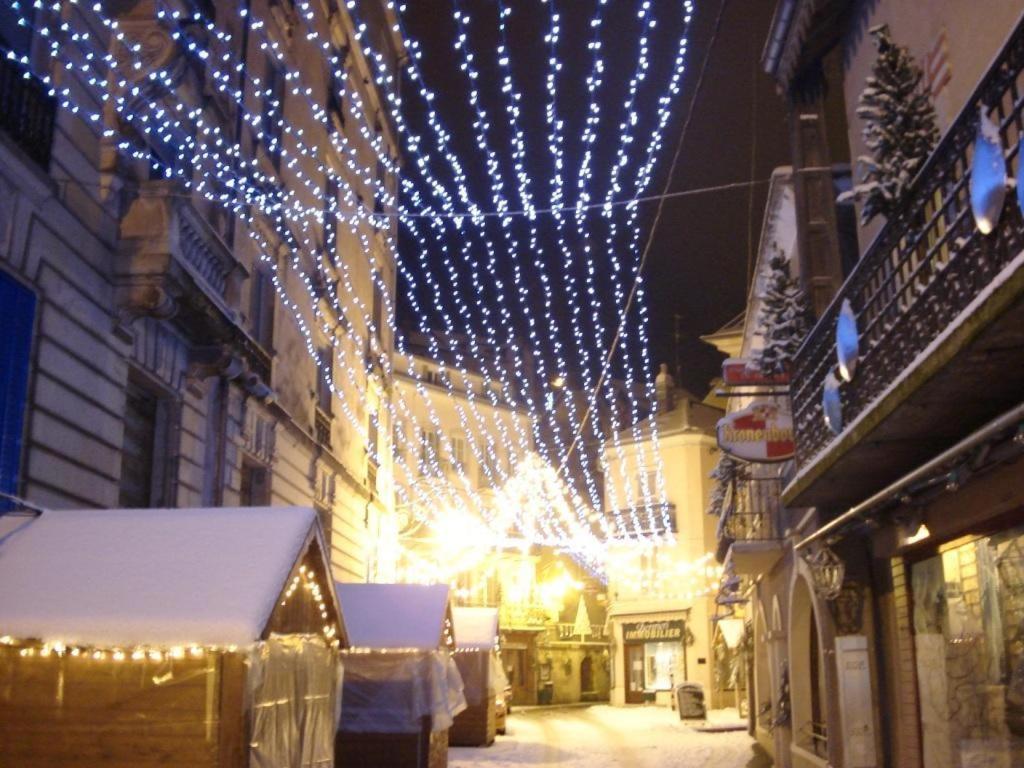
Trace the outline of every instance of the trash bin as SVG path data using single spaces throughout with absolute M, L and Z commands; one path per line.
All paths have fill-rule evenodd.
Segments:
M 697 682 L 682 682 L 675 687 L 675 693 L 678 712 L 681 720 L 697 719 L 702 720 L 706 719 L 707 713 L 703 689 L 701 684 Z
M 538 704 L 545 705 L 551 704 L 553 699 L 553 682 L 543 682 L 538 692 Z

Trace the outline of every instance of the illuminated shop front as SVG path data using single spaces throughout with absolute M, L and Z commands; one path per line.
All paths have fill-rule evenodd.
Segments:
M 1024 526 L 987 536 L 963 537 L 938 547 L 938 553 L 931 553 L 911 564 L 913 623 L 925 765 L 937 767 L 971 765 L 1024 765 Z
M 677 615 L 670 618 L 656 617 L 642 620 L 632 617 L 617 624 L 615 635 L 618 640 L 614 662 L 617 676 L 616 686 L 622 693 L 621 703 L 630 704 L 653 702 L 669 704 L 674 685 L 687 679 L 688 665 L 687 650 L 684 643 L 687 631 L 684 615 Z

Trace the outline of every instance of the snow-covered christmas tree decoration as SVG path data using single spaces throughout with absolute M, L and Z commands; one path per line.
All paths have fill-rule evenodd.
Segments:
M 878 51 L 878 56 L 859 99 L 857 114 L 865 123 L 863 134 L 870 155 L 858 157 L 862 180 L 851 191 L 841 194 L 838 200 L 856 199 L 862 203 L 861 218 L 864 225 L 879 215 L 889 218 L 897 207 L 907 188 L 938 140 L 935 112 L 927 92 L 922 86 L 922 71 L 906 48 L 893 43 L 887 24 L 870 29 Z
M 734 510 L 738 493 L 749 477 L 749 472 L 746 464 L 723 451 L 716 467 L 710 474 L 710 478 L 715 481 L 709 500 L 707 514 L 720 517 L 727 516 Z
M 584 639 L 593 634 L 593 629 L 584 597 L 580 595 L 573 627 L 573 634 Z
M 754 357 L 754 361 L 764 374 L 773 374 L 785 372 L 811 327 L 812 317 L 806 295 L 797 282 L 790 276 L 788 260 L 777 250 L 769 261 L 770 274 L 766 289 L 763 295 L 760 322 L 764 339 L 764 346 Z

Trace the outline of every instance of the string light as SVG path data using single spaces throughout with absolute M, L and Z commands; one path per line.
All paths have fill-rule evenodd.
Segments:
M 282 222 L 271 227 L 283 241 L 291 246 L 292 256 L 289 273 L 298 277 L 298 286 L 303 296 L 301 304 L 291 297 L 286 287 L 290 281 L 278 271 L 272 245 L 261 234 L 253 238 L 259 241 L 260 257 L 274 266 L 274 285 L 304 336 L 308 350 L 315 361 L 317 353 L 312 325 L 316 324 L 321 332 L 332 332 L 332 320 L 321 312 L 316 299 L 318 275 L 343 273 L 342 286 L 349 296 L 357 299 L 354 303 L 369 329 L 373 328 L 372 313 L 360 302 L 344 259 L 339 264 L 326 262 L 323 250 L 313 238 L 313 225 L 324 223 L 324 210 L 302 203 L 296 190 L 290 187 L 282 194 L 269 196 L 260 189 L 274 181 L 260 172 L 255 158 L 243 159 L 240 146 L 231 142 L 216 126 L 205 123 L 200 110 L 179 103 L 177 112 L 151 103 L 132 106 L 124 95 L 125 91 L 137 98 L 139 94 L 127 79 L 110 80 L 94 71 L 98 63 L 110 68 L 110 78 L 116 78 L 119 64 L 110 53 L 90 54 L 84 47 L 90 40 L 87 32 L 73 31 L 68 36 L 83 52 L 84 60 L 76 63 L 70 60 L 53 35 L 43 35 L 51 38 L 51 56 L 72 71 L 80 73 L 102 106 L 111 102 L 108 93 L 119 93 L 112 103 L 116 112 L 145 136 L 153 137 L 158 143 L 171 144 L 178 139 L 176 158 L 181 167 L 198 168 L 199 182 L 191 184 L 193 190 L 232 211 L 258 232 L 256 219 L 242 213 L 245 205 L 253 205 L 257 212 Z M 591 501 L 590 507 L 571 492 L 566 492 L 575 521 L 562 510 L 552 511 L 548 518 L 537 523 L 536 534 L 555 539 L 568 548 L 579 545 L 583 550 L 592 550 L 596 541 L 575 524 L 591 519 L 591 507 L 600 506 L 588 462 L 580 460 L 581 469 Z M 491 469 L 495 446 L 510 444 L 509 434 L 503 424 L 490 424 L 476 407 L 475 394 L 471 393 L 465 399 L 469 407 L 458 406 L 460 422 L 467 433 L 482 435 L 482 446 L 473 441 L 470 446 L 491 482 L 501 480 Z M 281 153 L 283 166 L 289 170 L 291 182 L 303 187 L 315 198 L 320 191 L 312 178 L 303 170 L 299 161 L 315 155 L 317 150 L 305 142 L 300 131 L 282 119 Z M 206 61 L 217 88 L 244 104 L 244 93 L 232 92 L 229 52 L 222 53 L 219 65 L 213 53 L 183 32 L 177 32 L 175 37 L 188 53 Z M 351 213 L 345 213 L 339 207 L 337 197 L 329 202 L 328 213 L 350 228 L 364 246 L 364 255 L 372 252 L 362 225 L 379 225 L 373 214 L 362 208 L 349 185 L 344 185 L 342 192 L 345 205 L 351 207 Z M 410 232 L 414 227 L 400 216 L 403 211 L 412 213 L 416 209 L 400 208 L 391 195 L 378 189 L 387 185 L 376 179 L 367 166 L 359 164 L 355 147 L 346 141 L 331 143 L 349 171 L 389 205 L 398 208 L 399 219 Z M 552 203 L 561 203 L 564 197 L 561 173 L 563 161 L 562 132 L 554 112 L 556 74 L 560 67 L 553 53 L 549 64 L 556 73 L 549 72 L 547 79 L 551 99 L 549 126 L 555 126 L 548 138 L 557 171 L 553 178 Z M 482 213 L 469 196 L 461 164 L 451 149 L 450 134 L 444 131 L 431 108 L 428 121 L 435 133 L 445 137 L 437 145 L 439 150 L 452 155 L 447 160 L 454 170 L 459 201 L 476 216 Z M 107 126 L 102 109 L 89 110 L 78 105 L 69 88 L 55 89 L 46 75 L 44 81 L 51 86 L 62 107 L 85 121 L 96 126 L 103 139 L 114 139 L 115 131 Z M 479 222 L 472 219 L 454 221 L 455 231 L 462 231 L 464 227 L 475 231 L 471 237 L 464 238 L 461 252 L 467 264 L 478 264 L 472 256 L 469 244 L 482 242 L 488 255 L 483 264 L 493 266 L 497 253 Z M 290 96 L 307 106 L 312 119 L 323 123 L 328 115 L 311 98 L 311 89 L 301 84 L 300 71 L 287 73 L 286 80 L 291 86 Z M 424 169 L 429 167 L 424 155 L 415 159 L 414 166 L 420 170 L 415 179 L 425 181 L 435 199 L 441 201 L 442 212 L 453 213 L 453 199 L 448 193 L 446 187 Z M 517 127 L 514 144 L 513 161 L 522 199 L 528 210 L 532 204 L 528 189 L 529 183 L 522 163 L 525 147 L 522 130 Z M 333 369 L 325 372 L 331 387 L 342 402 L 342 409 L 365 441 L 367 429 L 348 404 L 347 391 L 335 385 Z M 507 207 L 496 154 L 486 149 L 487 168 L 492 180 L 492 189 L 500 206 Z M 522 386 L 527 376 L 517 360 L 512 372 L 520 380 L 526 407 L 532 415 L 544 415 L 532 398 L 529 386 Z M 401 104 L 394 92 L 394 78 L 388 75 L 379 79 L 388 99 L 397 110 L 400 134 L 405 124 L 401 116 Z M 122 138 L 117 144 L 119 151 L 134 159 L 152 161 L 151 153 L 132 145 L 131 140 Z M 382 403 L 393 424 L 397 415 L 408 416 L 412 411 L 401 396 L 392 403 L 389 399 Z M 381 153 L 382 143 L 380 136 L 370 137 L 364 126 L 359 131 L 373 146 L 374 151 L 389 170 L 396 168 L 387 152 Z M 108 26 L 114 37 L 131 55 L 141 54 L 140 44 L 128 41 L 112 21 Z M 567 372 L 561 353 L 559 333 L 552 334 L 555 353 L 553 365 L 557 375 L 564 378 Z M 174 82 L 168 73 L 161 71 L 148 74 L 149 84 L 157 84 L 173 93 Z M 546 373 L 547 356 L 541 353 L 537 333 L 535 329 L 530 335 L 539 372 Z M 507 48 L 503 45 L 499 50 L 510 94 L 519 95 L 512 85 Z M 565 223 L 558 217 L 559 245 L 566 264 L 572 264 L 570 249 L 560 233 Z M 403 178 L 401 184 L 414 206 L 423 198 L 414 190 L 416 183 Z M 214 39 L 230 48 L 231 36 L 216 29 L 211 20 L 207 25 Z M 276 61 L 283 62 L 280 46 L 264 38 L 260 48 L 274 55 Z M 243 109 L 242 118 L 263 139 L 259 126 L 262 116 L 252 115 Z M 484 324 L 491 349 L 497 349 L 497 329 L 489 320 Z M 524 311 L 529 312 L 529 295 L 521 276 L 517 288 Z M 541 280 L 547 314 L 553 317 L 549 280 Z M 327 294 L 341 316 L 342 299 L 328 280 Z M 300 17 L 310 26 L 313 22 L 312 8 L 308 3 L 299 2 Z M 484 364 L 484 392 L 493 405 L 496 399 L 489 383 L 492 376 Z M 557 42 L 560 28 L 557 14 L 552 4 L 552 50 Z M 341 179 L 329 164 L 321 163 L 318 169 L 325 179 Z M 527 434 L 517 429 L 516 439 L 520 456 L 528 447 Z M 577 422 L 574 401 L 567 403 L 573 433 L 582 428 Z M 173 163 L 163 165 L 162 171 L 169 177 L 182 178 L 183 174 Z M 309 273 L 302 263 L 305 254 L 315 254 L 316 272 Z M 358 382 L 358 370 L 345 363 L 342 367 L 351 384 Z M 504 328 L 511 328 L 509 308 L 502 306 L 498 316 Z M 500 377 L 500 390 L 513 405 L 508 377 Z M 473 318 L 460 296 L 459 316 L 465 324 Z M 459 352 L 455 369 L 465 376 L 469 364 Z M 564 457 L 565 445 L 556 427 L 554 439 L 559 456 Z M 254 89 L 265 98 L 271 96 L 258 78 L 252 78 Z M 386 316 L 393 325 L 394 309 L 385 290 Z M 384 58 L 367 47 L 370 59 L 379 69 Z M 406 129 L 407 142 L 415 148 L 421 145 L 419 138 Z M 167 18 L 180 22 L 181 14 L 161 6 L 160 13 L 171 14 Z M 499 15 L 504 36 L 504 20 L 510 11 L 502 4 Z M 477 314 L 489 319 L 489 309 L 477 302 Z M 420 255 L 429 254 L 429 244 L 424 237 L 420 242 Z M 444 229 L 431 226 L 437 243 L 444 237 Z M 480 350 L 471 332 L 470 345 L 474 359 Z M 571 284 L 570 296 L 575 313 L 579 300 Z M 506 235 L 506 244 L 519 245 L 515 235 L 509 231 Z M 530 244 L 537 243 L 537 228 L 531 224 Z M 586 274 L 591 274 L 594 267 L 588 248 Z M 264 24 L 255 20 L 251 25 L 262 37 Z M 359 23 L 355 37 L 362 39 L 367 26 Z M 510 125 L 516 125 L 517 108 L 509 110 Z M 293 222 L 300 230 L 297 238 L 285 225 Z M 313 324 L 303 320 L 303 313 L 312 308 Z M 382 368 L 389 374 L 392 369 L 390 360 L 381 360 Z M 340 341 L 336 334 L 331 333 L 331 345 L 337 349 Z M 538 450 L 546 452 L 545 440 L 535 440 Z M 599 426 L 595 421 L 591 426 L 591 435 L 600 435 Z M 459 471 L 457 481 L 467 487 L 468 479 Z M 649 489 L 645 489 L 645 501 L 649 513 L 651 506 Z M 413 60 L 420 58 L 419 45 L 413 45 Z M 470 23 L 468 16 L 457 17 L 464 28 Z M 407 348 L 400 337 L 395 343 L 400 352 Z M 331 67 L 341 67 L 337 56 L 332 54 Z M 422 383 L 417 383 L 416 392 L 425 399 Z M 395 470 L 414 474 L 399 462 Z M 271 137 L 268 145 L 273 152 L 278 137 Z M 453 376 L 442 376 L 450 391 Z M 435 414 L 428 419 L 436 428 L 440 423 Z M 413 82 L 423 82 L 414 66 Z M 478 287 L 479 270 L 473 269 L 474 283 Z M 387 232 L 383 238 L 392 248 L 391 234 Z M 508 230 L 511 225 L 502 217 L 502 230 Z M 353 91 L 348 97 L 357 104 L 358 95 Z M 487 121 L 481 106 L 478 118 L 483 117 L 482 127 Z M 426 328 L 425 313 L 421 313 L 421 327 Z M 635 428 L 637 403 L 632 403 Z M 534 330 L 538 325 L 531 314 L 530 321 Z M 590 365 L 584 365 L 585 374 L 589 377 Z M 540 418 L 534 422 L 534 430 L 539 429 Z M 633 520 L 636 530 L 641 528 L 638 520 Z M 233 193 L 216 192 L 226 187 Z M 439 458 L 435 455 L 430 462 L 436 465 Z M 488 427 L 497 428 L 497 438 Z M 617 430 L 613 430 L 613 440 L 617 441 Z M 319 43 L 327 51 L 327 41 Z M 269 111 L 271 117 L 280 104 Z M 630 219 L 635 223 L 635 207 Z M 584 346 L 588 360 L 590 347 Z M 481 146 L 488 146 L 484 135 Z M 412 272 L 405 270 L 406 277 L 412 277 Z M 195 164 L 183 162 L 190 157 Z M 62 32 L 70 32 L 65 23 Z M 468 41 L 468 34 L 464 34 L 463 43 Z M 587 131 L 592 127 L 588 116 Z M 630 506 L 635 517 L 635 505 Z M 348 3 L 349 11 L 355 3 Z M 450 452 L 451 446 L 442 444 Z M 333 252 L 329 261 L 335 261 Z M 495 367 L 499 361 L 495 354 Z M 436 344 L 431 350 L 437 352 Z

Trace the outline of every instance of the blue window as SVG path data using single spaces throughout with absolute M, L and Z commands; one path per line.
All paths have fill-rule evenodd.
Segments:
M 0 271 L 0 492 L 17 495 L 27 396 L 31 344 L 36 300 L 33 293 Z M 13 505 L 8 501 L 0 498 L 0 511 L 8 509 Z

